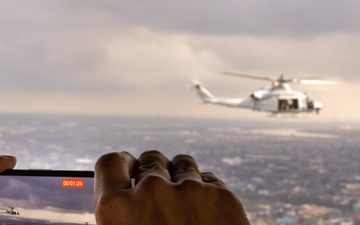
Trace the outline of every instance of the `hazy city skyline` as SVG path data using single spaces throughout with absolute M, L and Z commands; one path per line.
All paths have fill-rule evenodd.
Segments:
M 194 119 L 82 116 L 6 115 L 1 114 L 0 118 L 2 126 L 0 128 L 2 154 L 12 154 L 17 156 L 17 168 L 57 169 L 66 170 L 93 170 L 96 161 L 100 155 L 114 151 L 128 151 L 137 158 L 144 150 L 157 149 L 170 159 L 179 154 L 190 154 L 195 158 L 200 169 L 204 171 L 211 171 L 224 181 L 227 187 L 237 195 L 243 203 L 252 224 L 280 224 L 280 220 L 292 221 L 292 225 L 339 224 L 338 220 L 352 222 L 352 215 L 356 215 L 360 194 L 359 157 L 360 129 L 335 129 L 327 123 L 315 123 L 304 121 L 295 126 L 295 122 L 291 124 L 281 123 L 271 120 L 265 121 L 237 120 L 232 123 L 212 119 L 204 120 Z M 49 205 L 56 208 L 68 208 L 68 201 L 59 201 L 58 185 L 44 185 L 37 181 L 35 186 L 21 184 L 16 187 L 8 186 L 2 196 L 6 198 L 10 196 L 19 200 L 4 201 L 0 198 L 0 209 L 4 210 L 11 204 L 24 216 L 27 208 L 24 199 L 29 199 L 27 193 L 32 193 L 30 199 L 40 199 L 35 206 L 39 209 Z M 70 209 L 77 209 L 76 213 L 90 210 L 92 203 L 91 198 L 85 198 L 90 201 L 84 209 L 85 202 L 79 202 L 80 193 L 74 193 L 72 189 L 67 189 L 65 195 L 72 201 L 76 201 Z M 85 218 L 83 213 L 80 220 L 91 221 L 91 217 Z M 48 199 L 40 196 L 53 196 Z M 0 186 L 4 186 L 5 181 Z
M 1 1 L 0 14 L 0 65 L 2 69 L 0 99 L 2 106 L 0 112 L 34 112 L 136 115 L 191 117 L 264 119 L 266 114 L 253 113 L 249 110 L 224 108 L 217 106 L 202 106 L 191 86 L 191 79 L 199 80 L 216 95 L 227 97 L 244 97 L 261 87 L 269 85 L 265 82 L 221 76 L 220 72 L 226 70 L 268 76 L 306 77 L 313 76 L 340 81 L 336 86 L 307 86 L 293 85 L 294 89 L 308 92 L 325 104 L 325 108 L 319 117 L 313 116 L 317 120 L 360 120 L 360 108 L 355 97 L 360 94 L 358 73 L 360 69 L 357 58 L 360 49 L 359 16 L 360 2 L 353 0 L 339 2 L 334 0 L 323 2 L 310 0 L 291 2 L 283 0 L 267 1 L 199 1 L 195 2 L 137 1 L 104 1 L 100 2 L 78 1 L 15 1 Z

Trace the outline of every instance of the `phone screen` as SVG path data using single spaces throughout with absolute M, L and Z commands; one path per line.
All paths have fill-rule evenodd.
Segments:
M 26 170 L 8 170 L 0 175 L 0 224 L 5 225 L 15 224 L 19 225 L 38 224 L 36 225 L 49 224 L 57 225 L 74 224 L 95 224 L 95 217 L 93 211 L 94 173 L 91 171 L 58 171 Z

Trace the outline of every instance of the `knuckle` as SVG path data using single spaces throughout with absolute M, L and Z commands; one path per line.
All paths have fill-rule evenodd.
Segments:
M 178 167 L 185 166 L 189 167 L 193 167 L 197 169 L 197 164 L 195 160 L 192 156 L 183 154 L 179 154 L 181 155 L 177 155 L 171 160 L 172 168 L 173 166 L 175 170 Z
M 184 166 L 180 167 L 178 167 L 176 171 L 173 171 L 173 173 L 174 175 L 188 173 L 197 173 L 197 172 L 196 168 Z
M 163 155 L 160 151 L 156 150 L 149 150 L 144 152 L 139 156 L 139 160 L 147 160 L 151 159 L 152 160 L 155 158 L 165 159 L 167 160 L 166 156 Z
M 158 162 L 154 162 L 156 161 L 145 164 L 139 166 L 138 171 L 138 172 L 142 172 L 147 170 L 154 169 L 156 170 L 165 169 L 165 166 Z
M 163 155 L 162 154 L 160 151 L 156 150 L 146 150 L 148 151 L 144 151 L 141 155 L 152 154 L 161 155 L 159 154 Z
M 0 165 L 1 165 L 5 166 L 3 167 L 7 169 L 13 168 L 16 164 L 17 160 L 16 157 L 12 156 L 5 155 L 1 156 L 0 157 Z
M 103 166 L 107 166 L 120 163 L 126 163 L 129 159 L 132 156 L 127 152 L 119 152 L 121 153 L 115 152 L 111 152 L 113 153 L 108 153 L 101 156 L 100 157 L 97 161 L 95 165 L 95 169 L 105 167 Z
M 97 164 L 104 164 L 111 160 L 117 156 L 117 153 L 113 152 L 112 153 L 108 153 L 101 156 L 99 158 L 96 163 Z
M 181 154 L 177 155 L 172 159 L 173 161 L 182 160 L 189 160 L 194 161 L 194 158 L 190 155 L 184 154 Z
M 186 192 L 190 191 L 192 192 L 196 192 L 201 189 L 203 188 L 203 186 L 202 182 L 199 181 L 194 179 L 185 179 L 182 181 L 177 185 L 178 187 Z
M 170 181 L 166 180 L 163 176 L 153 174 L 149 174 L 144 177 L 139 184 L 141 184 L 141 186 L 143 186 L 147 188 L 158 188 L 160 186 L 168 185 L 166 184 Z
M 182 182 L 184 181 L 191 180 L 193 180 L 188 182 L 197 181 L 202 181 L 201 175 L 197 173 L 196 169 L 192 168 L 188 167 L 190 168 L 183 168 L 180 170 L 176 171 L 172 173 L 172 181 L 176 183 Z
M 172 187 L 172 183 L 168 180 L 162 176 L 158 175 L 151 174 L 146 176 L 137 183 L 134 188 L 134 193 L 140 194 L 145 197 L 150 199 L 157 198 L 161 198 L 161 196 L 157 196 L 160 194 L 165 192 L 167 193 Z
M 117 154 L 115 153 L 107 153 L 109 154 L 102 155 L 97 161 L 95 165 L 95 170 L 99 170 L 103 168 L 104 166 L 108 166 L 108 165 L 113 163 L 115 158 L 117 157 Z
M 225 188 L 226 186 L 224 182 L 213 174 L 214 173 L 208 172 L 203 172 L 202 174 L 201 172 L 201 177 L 204 182 L 206 183 L 215 185 L 219 187 L 223 187 Z
M 170 180 L 170 175 L 166 167 L 166 166 L 161 163 L 157 162 L 152 162 L 150 163 L 149 163 L 141 165 L 137 168 L 136 175 L 136 180 L 140 181 L 144 180 L 146 177 L 146 180 L 150 180 L 150 182 L 160 182 L 156 180 L 160 179 L 158 178 L 166 179 Z

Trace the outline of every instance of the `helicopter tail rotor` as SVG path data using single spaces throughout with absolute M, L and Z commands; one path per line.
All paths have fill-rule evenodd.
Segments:
M 194 86 L 197 92 L 197 93 L 204 103 L 210 102 L 214 97 L 210 92 L 206 89 L 198 82 L 194 82 Z

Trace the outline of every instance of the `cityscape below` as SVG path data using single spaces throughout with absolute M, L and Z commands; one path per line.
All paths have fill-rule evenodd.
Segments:
M 2 114 L 0 118 L 0 153 L 15 155 L 18 159 L 17 168 L 77 170 L 92 170 L 98 157 L 104 153 L 116 151 L 127 151 L 137 157 L 145 150 L 158 149 L 170 159 L 178 154 L 190 154 L 195 158 L 202 170 L 213 172 L 224 181 L 228 188 L 234 192 L 242 202 L 252 225 L 360 225 L 360 124 L 349 123 L 344 124 L 334 121 L 330 123 L 315 123 L 311 120 L 302 119 L 293 121 L 282 119 L 270 119 L 263 122 L 235 120 L 186 119 L 154 117 L 149 118 L 141 117 L 72 116 L 40 114 Z

